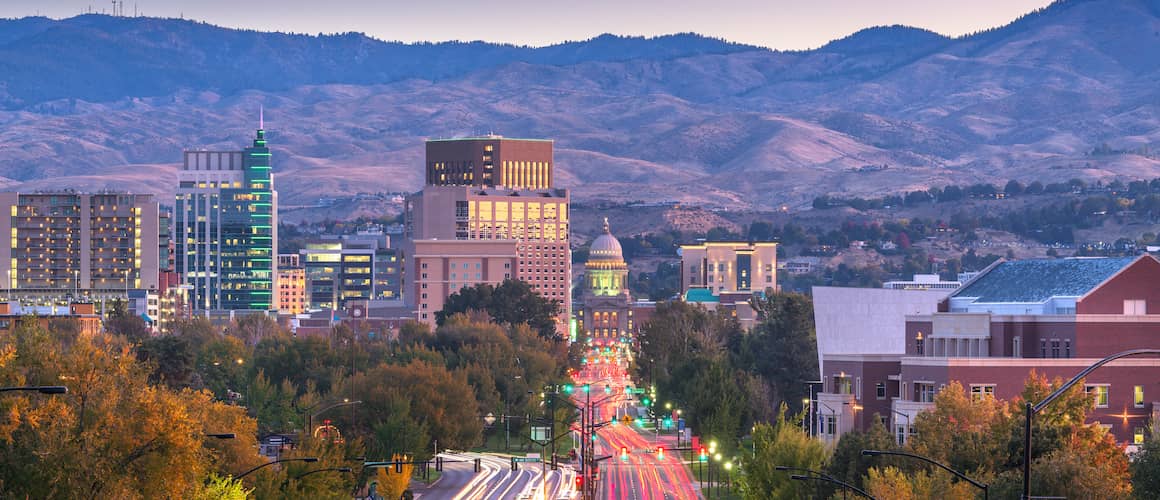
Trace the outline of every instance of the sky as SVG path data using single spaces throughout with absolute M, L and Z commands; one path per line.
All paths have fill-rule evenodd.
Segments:
M 543 46 L 564 41 L 588 39 L 604 33 L 651 36 L 681 32 L 694 32 L 733 41 L 783 50 L 812 49 L 866 27 L 899 24 L 928 29 L 952 37 L 1006 24 L 1022 15 L 1050 4 L 1047 0 L 483 0 L 123 0 L 124 15 L 140 14 L 157 17 L 182 17 L 229 27 L 314 34 L 323 33 L 362 32 L 381 40 L 418 41 L 473 40 Z M 0 17 L 11 18 L 38 15 L 64 19 L 87 11 L 112 13 L 112 1 L 76 0 L 0 0 Z

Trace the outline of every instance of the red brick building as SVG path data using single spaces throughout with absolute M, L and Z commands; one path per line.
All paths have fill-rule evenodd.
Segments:
M 1149 255 L 1132 258 L 1088 258 L 997 262 L 942 301 L 937 313 L 906 316 L 905 352 L 854 355 L 832 354 L 825 356 L 822 390 L 813 409 L 820 435 L 833 438 L 850 429 L 867 429 L 875 417 L 881 419 L 904 441 L 917 414 L 930 406 L 935 394 L 953 380 L 959 382 L 975 397 L 1017 398 L 1031 370 L 1052 378 L 1068 379 L 1103 357 L 1126 350 L 1160 346 L 1160 261 Z M 1091 421 L 1107 427 L 1121 443 L 1140 444 L 1160 402 L 1160 358 L 1140 357 L 1118 360 L 1093 372 L 1083 383 L 1096 401 Z

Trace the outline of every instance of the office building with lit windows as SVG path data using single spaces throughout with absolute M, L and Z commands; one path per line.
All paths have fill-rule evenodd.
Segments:
M 251 146 L 241 151 L 185 151 L 183 168 L 179 173 L 174 216 L 175 266 L 184 283 L 189 286 L 190 304 L 194 311 L 268 311 L 276 308 L 274 282 L 277 276 L 277 195 L 273 187 L 270 150 L 267 146 L 263 129 L 259 128 Z
M 276 303 L 279 313 L 294 315 L 304 313 L 307 309 L 307 300 L 305 270 L 300 266 L 300 254 L 279 254 L 277 277 L 276 281 L 277 297 Z
M 552 140 L 511 139 L 489 136 L 480 138 L 433 140 L 427 142 L 427 184 L 422 191 L 406 198 L 404 235 L 409 242 L 421 240 L 454 240 L 473 241 L 512 240 L 516 242 L 517 264 L 513 278 L 527 282 L 540 296 L 560 302 L 561 310 L 556 329 L 562 336 L 567 333 L 572 308 L 570 288 L 571 276 L 571 250 L 569 244 L 570 192 L 553 186 Z M 408 286 L 416 281 L 413 263 L 409 258 L 406 273 Z M 406 298 L 410 303 L 419 304 L 419 320 L 425 314 L 432 318 L 434 310 L 422 311 L 420 299 Z
M 420 322 L 435 326 L 435 313 L 443 308 L 447 297 L 460 290 L 482 284 L 497 286 L 517 275 L 518 267 L 517 242 L 513 240 L 468 241 L 462 240 L 414 240 L 408 258 L 409 265 L 408 270 L 414 277 L 409 282 L 408 293 L 415 298 L 411 306 L 417 308 L 416 314 Z
M 0 271 L 7 299 L 31 305 L 65 304 L 80 300 L 125 299 L 133 289 L 157 290 L 159 277 L 159 204 L 152 195 L 117 193 L 82 193 L 63 191 L 30 193 L 0 193 L 0 206 L 6 216 L 0 216 L 0 233 L 8 236 L 7 244 L 0 245 Z

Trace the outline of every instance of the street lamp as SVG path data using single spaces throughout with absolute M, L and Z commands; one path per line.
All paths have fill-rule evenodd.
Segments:
M 290 458 L 280 459 L 264 463 L 249 470 L 235 477 L 235 479 L 240 479 L 253 472 L 264 467 L 283 462 L 300 461 L 309 463 L 318 462 L 318 457 L 299 457 L 297 458 Z
M 801 475 L 793 474 L 790 479 L 804 481 L 811 480 L 828 482 L 850 490 L 872 500 L 876 500 L 875 498 L 865 491 L 854 486 L 828 476 Z
M 1043 400 L 1034 405 L 1030 402 L 1026 402 L 1025 411 L 1024 455 L 1023 472 L 1023 486 L 1022 499 L 1030 499 L 1031 453 L 1031 443 L 1032 421 L 1033 416 L 1041 411 L 1094 370 L 1112 361 L 1125 357 L 1142 354 L 1160 354 L 1160 349 L 1135 349 L 1117 353 L 1104 358 L 1082 370 L 1070 380 Z
M 65 386 L 20 386 L 16 387 L 0 387 L 0 392 L 20 391 L 33 392 L 37 392 L 41 394 L 67 394 L 69 389 Z
M 918 459 L 939 467 L 947 471 L 979 488 L 983 491 L 983 499 L 987 500 L 988 496 L 988 485 L 977 481 L 970 478 L 958 471 L 952 469 L 948 466 L 929 458 L 911 453 L 896 451 L 866 450 L 861 451 L 862 456 L 875 456 L 888 455 L 903 456 Z

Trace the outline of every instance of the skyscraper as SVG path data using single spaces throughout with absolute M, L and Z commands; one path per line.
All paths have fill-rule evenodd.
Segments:
M 277 274 L 277 195 L 273 188 L 270 151 L 266 143 L 264 130 L 261 124 L 252 145 L 241 151 L 184 151 L 184 167 L 179 174 L 175 213 L 176 267 L 184 283 L 191 286 L 190 300 L 194 310 L 274 310 L 274 281 Z
M 130 289 L 157 289 L 161 264 L 159 260 L 159 205 L 152 195 L 117 193 L 83 193 L 60 191 L 33 193 L 0 193 L 0 207 L 6 215 L 0 218 L 0 233 L 11 236 L 8 244 L 0 245 L 0 272 L 9 298 L 31 304 L 64 303 L 66 298 L 98 300 L 127 297 Z
M 571 250 L 569 244 L 570 195 L 568 190 L 554 188 L 553 181 L 552 140 L 510 139 L 497 136 L 427 141 L 427 186 L 420 192 L 407 198 L 404 236 L 413 242 L 420 240 L 515 240 L 518 259 L 514 278 L 525 281 L 542 296 L 560 302 L 561 308 L 557 331 L 565 335 L 571 311 Z M 415 266 L 407 266 L 408 286 L 417 282 Z M 411 296 L 408 301 L 423 310 L 422 300 Z

